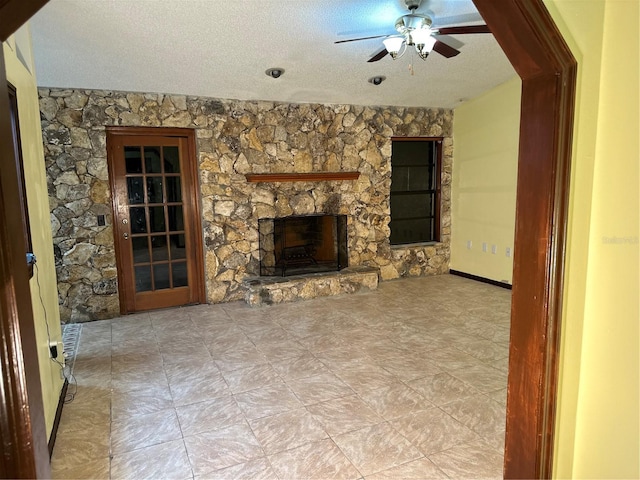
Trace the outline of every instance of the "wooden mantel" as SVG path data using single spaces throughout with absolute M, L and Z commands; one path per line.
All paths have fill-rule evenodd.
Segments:
M 300 182 L 323 181 L 332 181 L 355 180 L 359 179 L 360 173 L 355 171 L 349 171 L 347 172 L 323 172 L 301 173 L 280 173 L 258 174 L 246 174 L 245 176 L 248 182 L 252 183 L 269 182 Z

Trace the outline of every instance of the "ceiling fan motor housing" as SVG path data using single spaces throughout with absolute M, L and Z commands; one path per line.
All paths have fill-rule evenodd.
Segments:
M 432 19 L 426 15 L 412 14 L 411 13 L 398 18 L 395 24 L 396 31 L 402 35 L 407 36 L 410 43 L 408 44 L 412 44 L 411 33 L 416 30 L 423 29 L 430 29 L 432 23 Z

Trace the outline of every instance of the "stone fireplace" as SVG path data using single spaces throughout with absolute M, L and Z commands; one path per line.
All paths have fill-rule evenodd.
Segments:
M 348 266 L 347 239 L 347 215 L 304 215 L 275 218 L 267 218 L 259 219 L 258 225 L 260 256 L 260 276 L 286 276 L 338 271 Z
M 358 285 L 404 277 L 446 273 L 449 262 L 453 111 L 445 109 L 343 105 L 296 104 L 228 100 L 181 95 L 90 90 L 41 88 L 40 102 L 61 318 L 65 321 L 81 322 L 119 315 L 118 287 L 105 137 L 105 126 L 187 127 L 195 130 L 197 142 L 194 154 L 198 168 L 207 302 L 215 303 L 245 300 L 252 280 L 260 274 L 259 219 L 315 215 L 345 215 L 347 219 L 347 245 L 348 267 L 337 272 L 309 274 L 316 282 L 295 287 L 295 298 L 303 299 L 357 289 Z M 396 137 L 443 137 L 440 243 L 390 246 L 391 138 Z M 295 181 L 275 179 L 255 183 L 248 178 L 253 175 L 325 174 L 334 172 L 358 172 L 358 178 L 299 179 Z M 289 295 L 280 284 L 270 287 L 269 299 L 275 303 Z M 347 271 L 358 272 L 347 280 Z M 280 281 L 296 278 L 279 276 Z M 265 287 L 256 296 L 264 295 Z

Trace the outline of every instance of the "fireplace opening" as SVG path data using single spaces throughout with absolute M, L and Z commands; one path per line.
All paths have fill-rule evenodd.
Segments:
M 258 221 L 260 257 L 260 276 L 287 276 L 334 271 L 338 271 L 348 266 L 347 245 L 347 220 L 346 215 L 310 215 L 275 218 L 263 218 Z

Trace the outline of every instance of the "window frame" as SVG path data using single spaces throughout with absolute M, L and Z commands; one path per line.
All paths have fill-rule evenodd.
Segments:
M 391 166 L 391 178 L 393 178 L 393 142 L 433 142 L 435 149 L 435 191 L 431 193 L 434 204 L 433 225 L 433 238 L 429 240 L 425 240 L 403 243 L 393 243 L 391 240 L 391 231 L 389 238 L 391 247 L 405 247 L 411 245 L 415 245 L 439 243 L 441 240 L 441 196 L 442 174 L 442 148 L 444 137 L 395 137 L 391 137 L 392 145 L 390 162 Z M 389 194 L 390 228 L 393 217 L 393 213 L 391 210 L 391 198 L 393 194 L 390 186 Z

